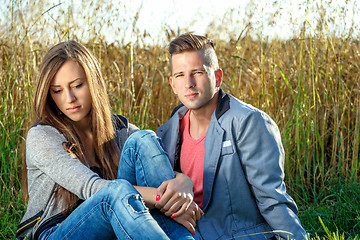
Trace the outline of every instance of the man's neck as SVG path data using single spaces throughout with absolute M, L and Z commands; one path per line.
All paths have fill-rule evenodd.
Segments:
M 220 92 L 217 92 L 209 103 L 205 106 L 199 109 L 191 110 L 190 115 L 190 134 L 193 139 L 197 139 L 203 136 L 207 131 L 208 127 L 210 123 L 212 114 L 216 108 L 218 103 L 219 93 Z

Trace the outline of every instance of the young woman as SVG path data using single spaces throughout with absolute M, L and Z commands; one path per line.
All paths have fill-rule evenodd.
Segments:
M 35 123 L 28 132 L 26 140 L 26 161 L 23 166 L 23 177 L 26 181 L 22 189 L 28 196 L 27 210 L 17 230 L 17 239 L 166 239 L 192 239 L 195 223 L 200 217 L 201 211 L 192 201 L 191 192 L 192 184 L 185 175 L 179 174 L 175 177 L 170 164 L 159 140 L 152 131 L 140 131 L 121 116 L 112 116 L 103 79 L 96 60 L 85 47 L 74 41 L 59 43 L 49 50 L 41 63 L 38 80 L 34 95 L 34 111 Z M 154 208 L 151 215 L 147 207 Z M 171 215 L 173 220 L 167 217 Z

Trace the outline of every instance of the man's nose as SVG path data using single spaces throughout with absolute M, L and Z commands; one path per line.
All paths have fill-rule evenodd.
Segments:
M 196 84 L 196 82 L 194 76 L 190 75 L 191 76 L 186 77 L 185 82 L 186 80 L 185 85 L 185 87 L 188 88 L 193 88 Z

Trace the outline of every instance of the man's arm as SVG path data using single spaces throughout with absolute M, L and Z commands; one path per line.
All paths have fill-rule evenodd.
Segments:
M 255 196 L 258 207 L 262 215 L 275 233 L 286 239 L 287 237 L 295 239 L 305 239 L 306 233 L 302 227 L 299 219 L 297 207 L 293 199 L 286 193 L 286 189 L 284 181 L 284 150 L 281 141 L 280 133 L 277 126 L 271 118 L 266 114 L 260 111 L 251 111 L 243 120 L 240 124 L 237 139 L 237 146 L 239 155 L 250 187 Z

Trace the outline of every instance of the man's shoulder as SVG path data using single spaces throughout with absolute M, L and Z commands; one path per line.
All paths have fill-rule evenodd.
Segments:
M 255 126 L 259 125 L 274 126 L 278 127 L 277 126 L 275 122 L 267 113 L 260 109 L 250 104 L 244 102 L 230 95 L 230 108 L 228 112 L 224 117 L 223 124 L 227 122 L 235 123 L 234 122 L 234 120 L 241 125 L 237 125 L 239 126 L 248 126 L 252 125 Z
M 179 124 L 179 121 L 185 114 L 188 110 L 183 104 L 180 104 L 173 110 L 170 118 L 158 128 L 157 132 L 158 136 L 163 137 L 165 135 L 178 133 L 177 132 L 173 130 L 175 130 Z
M 216 120 L 224 129 L 236 127 L 242 127 L 254 125 L 254 126 L 258 124 L 262 125 L 271 123 L 271 125 L 276 125 L 273 119 L 266 113 L 260 109 L 257 108 L 250 104 L 246 103 L 231 95 L 227 94 L 229 98 L 229 108 L 221 117 Z
M 250 114 L 254 114 L 255 113 L 260 112 L 262 111 L 252 105 L 245 102 L 229 94 L 227 94 L 229 103 L 229 108 L 226 115 L 225 116 L 233 115 L 240 116 L 246 116 Z
M 181 108 L 185 106 L 182 104 L 179 105 L 173 109 L 172 114 L 171 112 L 170 118 L 174 116 L 173 115 Z

